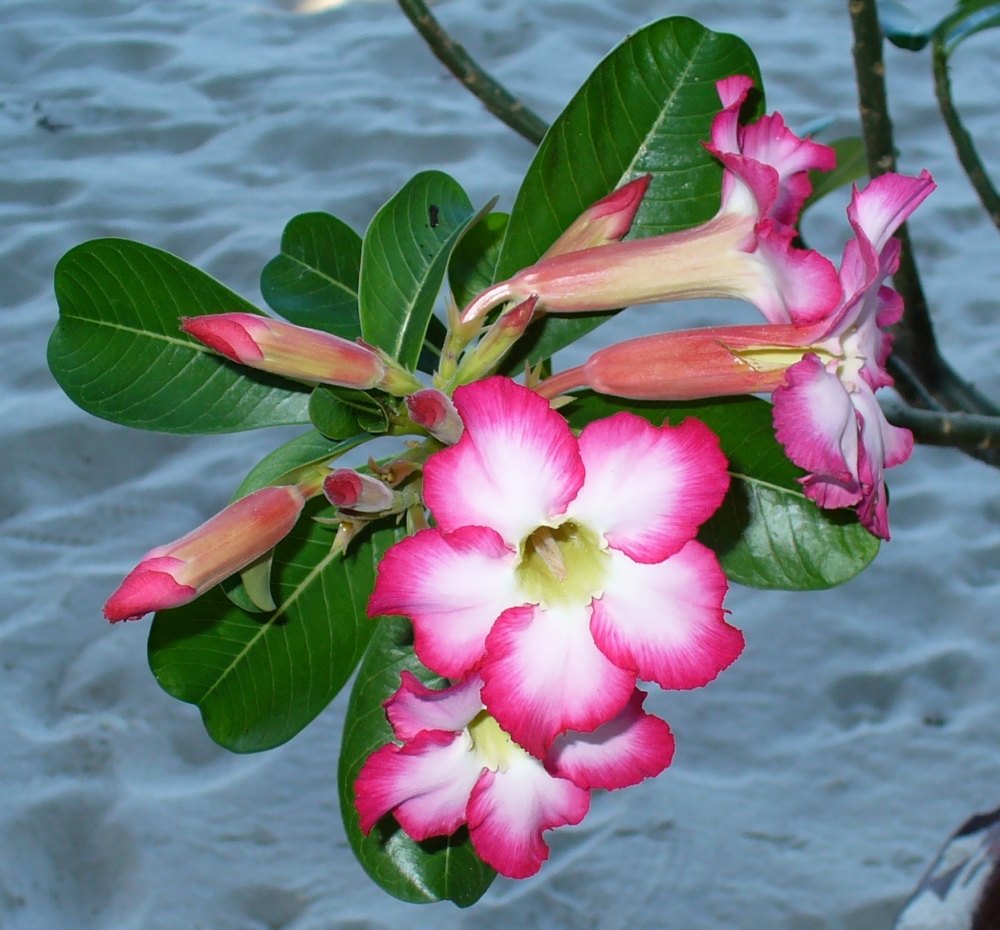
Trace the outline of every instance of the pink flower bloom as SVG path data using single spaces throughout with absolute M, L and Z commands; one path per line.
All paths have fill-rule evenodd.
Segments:
M 590 788 L 622 788 L 658 774 L 670 764 L 675 746 L 667 723 L 641 710 L 645 694 L 634 690 L 620 714 L 590 735 L 565 734 L 541 762 L 512 740 L 484 708 L 480 695 L 482 681 L 476 675 L 446 690 L 430 690 L 404 670 L 400 689 L 386 703 L 387 716 L 401 745 L 389 744 L 375 751 L 364 764 L 354 785 L 361 830 L 367 834 L 390 811 L 406 833 L 417 841 L 450 834 L 467 822 L 472 845 L 481 859 L 506 877 L 524 878 L 536 873 L 550 853 L 541 833 L 557 826 L 579 823 L 588 811 Z
M 202 593 L 249 564 L 272 548 L 292 530 L 306 501 L 302 493 L 296 486 L 264 487 L 233 503 L 188 534 L 173 542 L 150 550 L 106 602 L 104 616 L 111 622 L 137 619 L 149 612 L 178 607 L 193 600 Z
M 421 385 L 389 359 L 371 347 L 326 333 L 256 314 L 235 312 L 182 318 L 181 329 L 221 355 L 248 367 L 297 380 L 362 389 L 379 388 L 400 396 L 419 389 Z
M 854 191 L 848 213 L 856 237 L 845 246 L 840 272 L 843 300 L 824 318 L 800 325 L 790 322 L 673 332 L 631 340 L 598 351 L 581 366 L 560 373 L 543 383 L 538 391 L 547 398 L 578 387 L 635 399 L 677 400 L 773 391 L 775 432 L 792 460 L 809 473 L 803 480 L 805 493 L 822 507 L 833 508 L 857 505 L 860 522 L 876 536 L 889 539 L 883 471 L 907 459 L 912 449 L 912 434 L 887 422 L 875 398 L 875 390 L 893 383 L 886 369 L 892 337 L 884 330 L 899 320 L 903 306 L 898 294 L 882 284 L 898 265 L 899 243 L 890 236 L 935 188 L 927 171 L 916 177 L 883 174 L 861 191 Z
M 576 439 L 565 420 L 535 393 L 499 376 L 456 389 L 454 401 L 466 427 L 459 443 L 430 457 L 424 469 L 424 498 L 437 524 L 398 543 L 382 557 L 368 614 L 403 614 L 414 622 L 416 654 L 433 671 L 455 680 L 479 669 L 485 683 L 482 694 L 486 708 L 515 741 L 540 758 L 565 730 L 591 731 L 623 710 L 639 677 L 672 689 L 704 686 L 741 653 L 743 636 L 725 622 L 722 602 L 728 585 L 713 553 L 693 539 L 700 525 L 719 507 L 728 486 L 726 463 L 713 433 L 697 420 L 659 428 L 628 412 L 589 424 Z
M 480 294 L 462 313 L 463 323 L 479 317 L 500 303 L 537 295 L 540 309 L 560 313 L 608 310 L 628 305 L 703 297 L 741 298 L 755 304 L 770 321 L 817 319 L 832 310 L 841 296 L 836 270 L 822 254 L 792 247 L 794 221 L 811 188 L 807 171 L 834 167 L 834 150 L 791 133 L 777 113 L 748 126 L 738 125 L 739 110 L 753 85 L 749 78 L 740 76 L 718 82 L 723 109 L 715 118 L 708 148 L 724 165 L 721 206 L 713 220 L 687 230 L 548 256 Z

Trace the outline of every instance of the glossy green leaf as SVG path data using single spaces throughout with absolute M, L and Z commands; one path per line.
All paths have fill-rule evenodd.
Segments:
M 811 171 L 809 176 L 814 188 L 802 207 L 803 213 L 828 194 L 846 185 L 851 184 L 867 177 L 868 173 L 867 159 L 863 141 L 860 137 L 847 137 L 827 143 L 836 151 L 836 167 L 830 172 Z
M 331 438 L 345 438 L 362 432 L 380 434 L 387 431 L 389 424 L 389 411 L 372 396 L 364 392 L 324 385 L 320 385 L 314 390 L 309 407 L 311 421 L 318 431 Z
M 820 509 L 803 495 L 798 479 L 804 473 L 789 461 L 774 436 L 770 404 L 752 397 L 719 399 L 698 404 L 629 402 L 586 393 L 566 409 L 570 423 L 578 428 L 593 420 L 628 409 L 658 425 L 666 420 L 675 424 L 692 415 L 704 422 L 719 435 L 724 452 L 729 460 L 732 484 L 723 506 L 701 532 L 700 539 L 716 551 L 730 580 L 753 587 L 793 590 L 825 589 L 845 582 L 865 568 L 878 552 L 879 542 L 859 524 L 852 510 L 829 511 Z
M 536 261 L 584 209 L 627 181 L 647 173 L 653 178 L 628 237 L 639 238 L 686 228 L 709 219 L 719 210 L 722 165 L 704 149 L 714 116 L 722 108 L 714 83 L 735 73 L 749 75 L 761 87 L 758 65 L 746 43 L 734 36 L 712 32 L 691 19 L 675 17 L 653 23 L 629 37 L 600 63 L 545 135 L 517 196 L 496 270 L 499 280 Z M 531 336 L 530 359 L 539 360 L 575 340 L 607 318 L 607 314 L 565 317 L 546 317 Z M 759 93 L 745 114 L 749 118 L 763 110 L 763 96 Z
M 327 508 L 323 500 L 313 500 L 292 533 L 275 550 L 271 581 L 278 609 L 268 613 L 247 613 L 231 603 L 217 587 L 191 604 L 156 614 L 149 638 L 149 664 L 158 682 L 172 696 L 198 706 L 208 733 L 219 744 L 237 753 L 270 749 L 289 740 L 325 708 L 350 677 L 364 652 L 376 625 L 366 617 L 366 603 L 374 583 L 376 566 L 387 548 L 401 536 L 393 526 L 379 528 L 353 544 L 345 558 L 330 553 L 334 529 L 309 519 Z
M 282 236 L 280 253 L 267 264 L 261 274 L 260 291 L 270 307 L 290 321 L 299 325 L 322 330 L 352 341 L 360 336 L 358 289 L 362 244 L 361 237 L 345 223 L 332 215 L 320 212 L 311 212 L 296 216 L 287 223 Z
M 430 673 L 413 655 L 411 625 L 401 618 L 387 617 L 379 620 L 379 629 L 359 670 L 351 695 L 345 723 L 338 776 L 342 815 L 348 839 L 355 855 L 370 877 L 388 893 L 405 901 L 421 903 L 449 900 L 460 906 L 469 906 L 483 896 L 496 874 L 475 855 L 464 828 L 453 835 L 418 843 L 410 839 L 389 815 L 382 819 L 366 837 L 360 830 L 354 799 L 353 786 L 364 762 L 373 751 L 394 739 L 382 705 L 399 688 L 401 671 L 408 670 L 429 686 L 445 686 L 446 682 Z
M 236 500 L 266 486 L 296 483 L 300 478 L 302 471 L 323 463 L 331 462 L 369 440 L 370 436 L 362 434 L 339 440 L 330 439 L 315 431 L 310 431 L 289 441 L 268 455 L 255 466 L 240 485 L 231 500 Z
M 1000 27 L 1000 2 L 996 0 L 959 0 L 952 12 L 941 21 L 936 30 L 935 41 L 940 42 L 941 50 L 949 57 L 961 43 L 984 30 Z
M 283 381 L 230 363 L 178 330 L 180 317 L 235 311 L 260 314 L 258 309 L 200 270 L 168 253 L 134 241 L 98 238 L 71 249 L 55 267 L 55 288 L 61 314 L 48 346 L 48 365 L 67 396 L 90 414 L 128 426 L 177 433 L 216 433 L 307 422 L 308 392 Z
M 507 214 L 496 212 L 490 214 L 468 231 L 455 248 L 448 270 L 450 288 L 459 308 L 463 308 L 476 296 L 493 283 L 496 267 L 509 218 Z
M 898 48 L 910 51 L 921 51 L 927 44 L 936 25 L 926 23 L 912 12 L 907 5 L 897 0 L 878 0 L 878 14 L 879 24 L 887 40 Z
M 455 180 L 442 172 L 428 171 L 416 175 L 378 211 L 366 232 L 363 243 L 359 294 L 361 330 L 365 341 L 381 348 L 412 370 L 417 364 L 451 253 L 466 228 L 475 218 L 475 212 L 466 194 Z

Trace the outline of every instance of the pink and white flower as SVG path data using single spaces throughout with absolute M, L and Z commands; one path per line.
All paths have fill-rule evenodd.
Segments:
M 458 388 L 453 398 L 466 427 L 459 442 L 429 458 L 424 469 L 424 499 L 437 525 L 397 543 L 383 556 L 368 609 L 370 615 L 401 614 L 414 621 L 416 655 L 432 670 L 455 681 L 478 669 L 484 681 L 482 698 L 491 715 L 524 748 L 541 758 L 565 730 L 589 732 L 616 716 L 628 703 L 638 677 L 671 689 L 703 686 L 734 661 L 744 647 L 742 633 L 726 623 L 722 603 L 728 585 L 714 553 L 693 539 L 700 525 L 719 507 L 728 487 L 727 464 L 714 434 L 698 420 L 658 427 L 627 412 L 587 424 L 578 439 L 545 399 L 507 379 L 495 377 Z
M 480 695 L 482 681 L 476 674 L 450 688 L 432 691 L 404 670 L 400 689 L 386 702 L 386 712 L 399 744 L 391 743 L 375 751 L 364 764 L 355 783 L 355 801 L 362 831 L 367 833 L 389 812 L 414 841 L 450 834 L 467 823 L 472 844 L 480 858 L 506 877 L 524 878 L 536 873 L 550 853 L 542 835 L 548 829 L 580 822 L 588 811 L 591 788 L 618 789 L 657 775 L 670 764 L 675 746 L 667 723 L 641 710 L 645 694 L 634 690 L 620 714 L 591 734 L 564 734 L 541 761 L 515 743 L 484 708 Z
M 829 313 L 842 297 L 835 267 L 818 252 L 793 247 L 794 225 L 804 200 L 811 190 L 808 170 L 831 170 L 836 156 L 831 148 L 792 134 L 778 113 L 746 126 L 739 124 L 739 112 L 753 85 L 749 77 L 735 76 L 717 83 L 723 109 L 715 118 L 707 147 L 724 165 L 721 205 L 715 217 L 699 226 L 673 233 L 606 244 L 548 256 L 479 294 L 462 313 L 463 322 L 473 321 L 501 303 L 537 296 L 539 311 L 566 313 L 609 310 L 627 305 L 705 297 L 741 298 L 755 304 L 769 321 L 817 319 Z
M 857 505 L 860 522 L 878 537 L 889 539 L 883 470 L 906 461 L 912 449 L 912 434 L 888 423 L 875 398 L 875 391 L 894 382 L 885 368 L 892 344 L 887 328 L 899 320 L 903 309 L 899 295 L 883 283 L 898 267 L 899 244 L 891 235 L 935 188 L 927 171 L 916 177 L 887 174 L 873 180 L 862 192 L 855 190 L 847 213 L 856 236 L 845 246 L 839 274 L 844 297 L 826 317 L 806 322 L 790 319 L 768 324 L 670 332 L 623 342 L 598 351 L 581 366 L 561 372 L 538 387 L 546 398 L 580 387 L 634 399 L 678 400 L 773 391 L 775 432 L 790 458 L 809 473 L 802 480 L 806 495 L 827 509 Z

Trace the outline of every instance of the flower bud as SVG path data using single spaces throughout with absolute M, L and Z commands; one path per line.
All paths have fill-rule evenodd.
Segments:
M 305 498 L 296 486 L 264 487 L 231 504 L 191 532 L 177 540 L 149 551 L 105 603 L 104 615 L 110 622 L 137 619 L 149 612 L 178 607 L 193 600 L 202 593 L 249 564 L 272 548 L 292 530 L 305 504 Z
M 328 501 L 339 509 L 362 513 L 380 513 L 391 508 L 395 500 L 395 495 L 392 489 L 382 481 L 351 469 L 340 468 L 334 470 L 324 481 L 323 492 Z
M 407 397 L 406 402 L 410 417 L 414 423 L 422 427 L 438 440 L 448 445 L 454 444 L 461 436 L 464 426 L 450 398 L 442 392 L 433 388 L 426 388 Z

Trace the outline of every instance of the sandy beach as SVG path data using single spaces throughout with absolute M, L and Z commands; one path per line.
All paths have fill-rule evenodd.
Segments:
M 290 0 L 36 0 L 0 4 L 0 267 L 0 449 L 0 579 L 6 602 L 0 620 L 0 926 L 5 930 L 348 930 L 532 927 L 656 930 L 885 930 L 946 837 L 972 813 L 1000 805 L 1000 622 L 1000 474 L 956 451 L 918 447 L 910 462 L 890 473 L 893 537 L 867 572 L 838 590 L 807 595 L 733 588 L 727 603 L 748 641 L 746 653 L 711 689 L 651 696 L 647 706 L 668 719 L 679 741 L 676 762 L 662 777 L 618 795 L 599 795 L 581 826 L 551 833 L 552 859 L 533 881 L 498 880 L 474 910 L 403 905 L 372 886 L 346 848 L 334 783 L 345 694 L 289 744 L 262 755 L 233 756 L 210 741 L 195 709 L 161 692 L 146 664 L 147 622 L 109 627 L 100 615 L 104 599 L 147 548 L 181 535 L 221 507 L 247 471 L 285 437 L 270 431 L 188 439 L 134 431 L 90 418 L 64 397 L 45 367 L 45 346 L 57 315 L 51 273 L 59 257 L 76 243 L 104 235 L 137 239 L 177 253 L 260 306 L 259 271 L 276 252 L 285 221 L 306 210 L 328 210 L 361 231 L 376 209 L 416 171 L 437 167 L 455 176 L 479 205 L 497 193 L 509 209 L 533 148 L 489 115 L 432 57 L 392 1 L 354 0 L 326 9 Z M 769 102 L 799 130 L 829 119 L 823 139 L 857 133 L 847 5 L 824 2 L 681 0 L 667 6 L 634 0 L 441 0 L 434 11 L 474 56 L 547 120 L 555 116 L 596 63 L 628 33 L 659 16 L 683 14 L 747 39 L 760 61 Z M 931 170 L 939 186 L 911 227 L 944 353 L 986 394 L 1000 399 L 1000 241 L 956 162 L 933 100 L 929 56 L 886 52 L 902 171 Z M 995 174 L 1000 176 L 1000 57 L 989 34 L 971 41 L 954 76 L 956 97 Z M 810 244 L 837 258 L 847 230 L 844 193 L 829 197 L 804 224 Z M 685 309 L 684 323 L 750 318 L 746 308 L 718 302 Z M 655 307 L 630 310 L 616 337 L 662 328 Z M 606 338 L 599 329 L 577 353 Z M 934 2 L 910 4 L 929 17 Z

